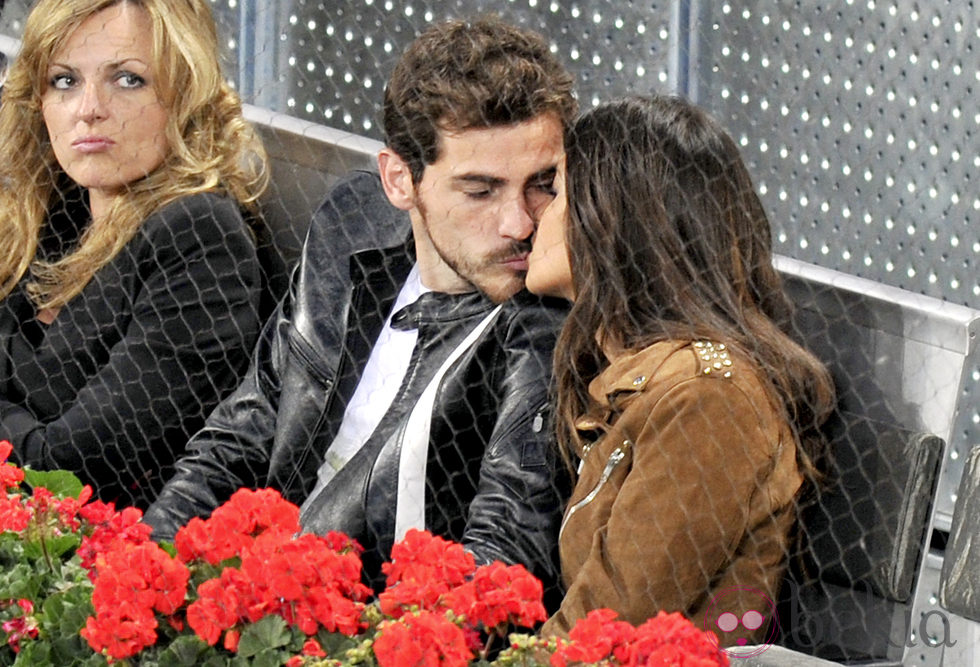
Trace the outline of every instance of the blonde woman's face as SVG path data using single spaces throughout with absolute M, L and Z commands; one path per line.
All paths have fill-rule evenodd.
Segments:
M 169 150 L 165 132 L 168 113 L 153 87 L 156 74 L 151 51 L 151 23 L 145 9 L 122 2 L 86 19 L 52 56 L 42 97 L 42 113 L 56 158 L 63 169 L 75 182 L 89 190 L 94 216 L 99 202 L 118 193 L 126 185 L 149 174 L 163 162 Z
M 554 181 L 555 198 L 541 215 L 533 241 L 533 247 L 528 259 L 529 267 L 526 279 L 526 285 L 529 291 L 541 295 L 556 296 L 574 300 L 574 292 L 568 250 L 565 238 L 567 222 L 567 195 L 565 185 L 565 160 L 561 159 Z

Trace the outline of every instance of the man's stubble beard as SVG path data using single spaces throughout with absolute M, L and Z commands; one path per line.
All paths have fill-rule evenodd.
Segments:
M 523 289 L 527 271 L 510 272 L 509 276 L 513 279 L 513 283 L 506 289 L 498 289 L 481 278 L 481 274 L 485 273 L 487 268 L 499 267 L 500 262 L 522 254 L 529 253 L 532 245 L 530 240 L 520 241 L 511 241 L 508 248 L 495 252 L 489 256 L 481 256 L 480 262 L 473 262 L 468 258 L 452 254 L 442 247 L 440 241 L 432 234 L 426 208 L 420 197 L 416 195 L 414 204 L 432 246 L 442 260 L 458 275 L 476 290 L 495 303 L 501 303 L 507 300 Z M 501 276 L 507 272 L 501 268 L 496 273 Z

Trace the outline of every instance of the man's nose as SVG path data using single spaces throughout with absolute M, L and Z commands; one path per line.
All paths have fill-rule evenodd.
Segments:
M 500 213 L 500 234 L 504 237 L 522 241 L 530 238 L 535 230 L 536 222 L 527 202 L 523 197 L 516 197 L 504 204 Z

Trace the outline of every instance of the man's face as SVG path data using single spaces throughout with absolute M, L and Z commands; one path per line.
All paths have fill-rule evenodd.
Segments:
M 417 252 L 423 283 L 431 289 L 453 293 L 480 290 L 495 302 L 502 302 L 523 288 L 527 270 L 530 241 L 540 214 L 554 198 L 553 180 L 563 149 L 561 124 L 555 115 L 544 114 L 533 119 L 513 125 L 441 133 L 439 158 L 425 168 L 420 182 L 414 187 L 414 209 L 411 214 Z

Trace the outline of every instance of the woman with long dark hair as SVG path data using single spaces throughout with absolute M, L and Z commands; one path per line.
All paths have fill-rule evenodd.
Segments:
M 772 264 L 769 223 L 734 142 L 710 116 L 681 98 L 630 98 L 602 105 L 582 115 L 566 139 L 566 162 L 556 178 L 557 197 L 541 218 L 526 280 L 529 290 L 574 301 L 555 352 L 557 439 L 565 459 L 578 476 L 559 535 L 566 598 L 544 628 L 545 634 L 563 634 L 592 608 L 608 607 L 637 624 L 661 610 L 682 612 L 700 624 L 716 596 L 724 594 L 726 610 L 739 619 L 757 606 L 759 594 L 774 598 L 786 564 L 798 495 L 815 473 L 822 451 L 814 431 L 832 407 L 834 391 L 827 369 L 785 333 L 790 308 Z M 760 636 L 759 626 L 724 634 L 725 643 Z

